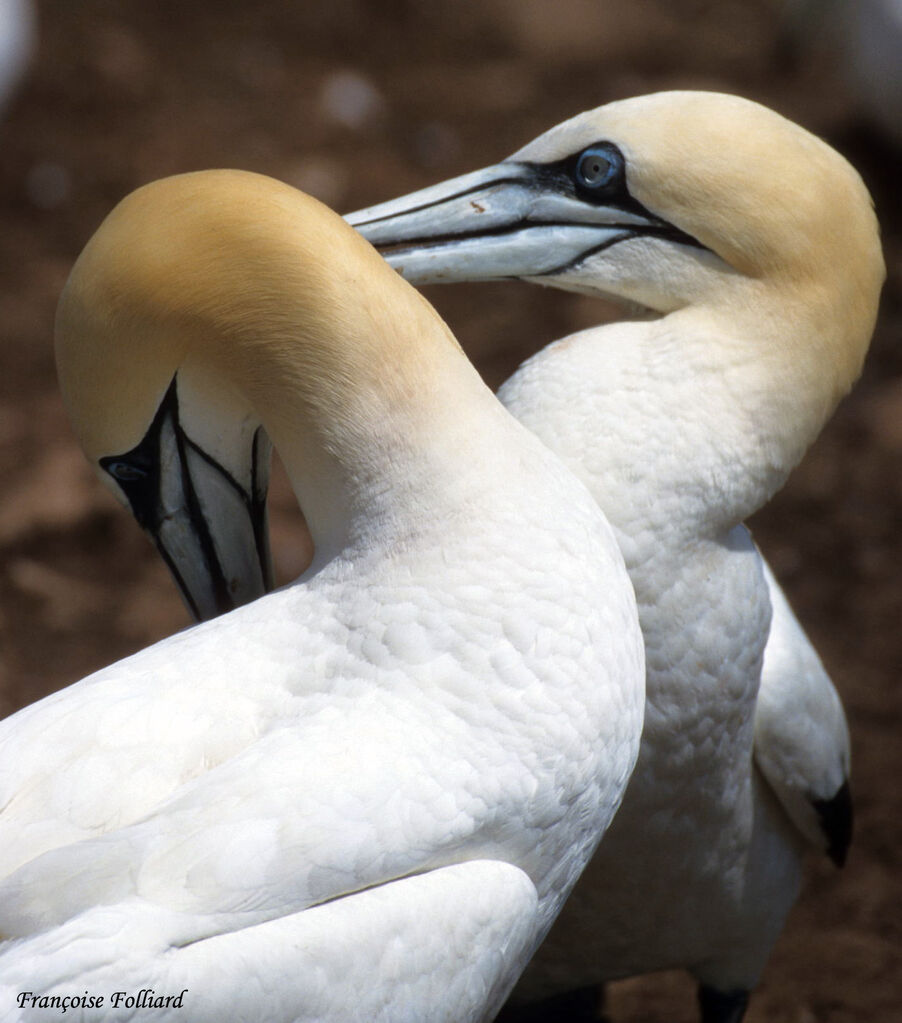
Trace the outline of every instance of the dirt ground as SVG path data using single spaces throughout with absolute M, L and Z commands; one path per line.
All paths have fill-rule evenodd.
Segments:
M 134 524 L 96 483 L 70 433 L 57 392 L 50 339 L 56 299 L 76 254 L 105 213 L 132 187 L 169 173 L 211 166 L 245 167 L 286 179 L 345 212 L 500 158 L 563 117 L 614 98 L 674 87 L 718 88 L 761 100 L 826 137 L 860 168 L 875 197 L 883 228 L 889 276 L 878 330 L 863 378 L 782 492 L 752 526 L 844 696 L 853 734 L 857 837 L 844 872 L 812 862 L 809 881 L 748 1013 L 748 1023 L 887 1023 L 902 1018 L 902 882 L 900 876 L 902 661 L 902 530 L 902 207 L 899 202 L 900 155 L 864 119 L 843 72 L 842 49 L 814 13 L 794 29 L 781 0 L 482 0 L 481 4 L 436 0 L 332 0 L 328 3 L 141 0 L 40 0 L 40 42 L 30 73 L 0 126 L 0 708 L 4 714 L 188 624 L 166 571 Z M 492 386 L 547 341 L 610 314 L 590 301 L 520 285 L 486 285 L 429 292 Z M 685 977 L 667 975 L 627 981 L 613 989 L 609 1006 L 614 1023 L 693 1021 L 693 991 Z M 286 581 L 298 569 L 296 514 L 284 483 L 276 479 L 272 516 L 277 572 Z

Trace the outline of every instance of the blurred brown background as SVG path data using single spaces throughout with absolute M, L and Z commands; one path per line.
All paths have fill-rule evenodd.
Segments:
M 55 301 L 76 254 L 113 203 L 139 184 L 169 173 L 218 165 L 253 169 L 287 180 L 344 212 L 495 161 L 566 116 L 615 98 L 672 87 L 720 89 L 760 100 L 826 137 L 858 166 L 876 198 L 889 273 L 880 322 L 863 379 L 784 490 L 752 526 L 844 696 L 853 731 L 857 837 L 844 873 L 814 862 L 805 895 L 792 916 L 748 1015 L 748 1023 L 886 1023 L 902 1018 L 902 885 L 900 881 L 902 596 L 899 584 L 902 492 L 902 230 L 899 151 L 868 106 L 851 64 L 855 27 L 836 16 L 843 4 L 780 0 L 525 0 L 359 0 L 177 3 L 172 0 L 39 0 L 37 48 L 27 75 L 0 119 L 0 711 L 6 713 L 188 624 L 166 572 L 134 524 L 95 481 L 70 434 L 57 394 L 51 340 Z M 523 285 L 485 285 L 429 292 L 492 386 L 547 341 L 609 314 L 588 300 Z M 619 984 L 610 998 L 614 1023 L 694 1020 L 693 990 L 684 977 L 667 975 Z M 276 480 L 272 515 L 277 571 L 284 581 L 297 569 L 296 514 L 283 482 Z M 850 0 L 853 12 L 884 0 Z M 869 55 L 864 67 L 879 71 L 878 56 Z M 900 142 L 902 109 L 896 108 L 895 132 Z

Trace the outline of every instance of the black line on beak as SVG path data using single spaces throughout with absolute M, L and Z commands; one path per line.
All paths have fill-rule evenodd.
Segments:
M 353 225 L 357 229 L 379 223 L 383 221 L 392 219 L 400 215 L 415 213 L 442 205 L 448 202 L 474 193 L 483 191 L 488 188 L 506 184 L 521 184 L 528 188 L 531 187 L 531 181 L 517 176 L 510 177 L 502 177 L 478 184 L 455 193 L 447 195 L 435 200 L 421 204 L 406 210 L 401 214 L 389 214 Z
M 152 536 L 154 544 L 159 554 L 167 566 L 174 579 L 183 598 L 188 605 L 192 617 L 198 622 L 202 620 L 202 616 L 198 606 L 175 562 L 159 538 L 158 534 L 153 533 Z
M 133 449 L 120 455 L 103 457 L 98 462 L 116 481 L 128 500 L 135 517 L 141 527 L 151 534 L 155 545 L 170 569 L 196 619 L 201 617 L 195 601 L 160 538 L 160 529 L 165 517 L 161 496 L 161 462 L 162 432 L 168 419 L 171 424 L 179 458 L 182 488 L 191 524 L 195 531 L 206 571 L 210 579 L 218 612 L 223 613 L 234 608 L 225 576 L 215 550 L 215 546 L 188 468 L 186 450 L 188 446 L 207 459 L 243 493 L 229 474 L 190 440 L 180 426 L 176 375 L 172 380 L 144 437 Z
M 690 235 L 648 210 L 629 193 L 625 180 L 617 193 L 593 203 L 577 188 L 573 175 L 574 156 L 554 163 L 520 163 L 511 165 L 522 169 L 527 173 L 499 177 L 470 187 L 398 213 L 386 215 L 354 225 L 357 229 L 446 204 L 457 199 L 501 185 L 516 185 L 536 194 L 548 192 L 569 197 L 588 206 L 603 206 L 645 219 L 648 223 L 644 225 L 629 223 L 596 224 L 557 219 L 545 220 L 528 214 L 505 225 L 482 229 L 477 228 L 410 238 L 388 243 L 375 243 L 375 248 L 383 255 L 403 252 L 415 247 L 426 249 L 464 240 L 511 235 L 530 227 L 572 227 L 601 228 L 623 231 L 622 235 L 604 242 L 559 267 L 535 276 L 548 276 L 576 266 L 590 256 L 621 241 L 644 236 L 656 237 L 705 250 L 706 246 Z
M 617 225 L 611 225 L 616 228 L 621 227 L 623 233 L 586 250 L 571 260 L 545 271 L 530 276 L 541 277 L 561 274 L 569 270 L 575 269 L 592 256 L 607 249 L 611 248 L 624 241 L 644 237 L 654 237 L 680 244 L 688 245 L 707 251 L 707 247 L 698 242 L 690 236 L 673 227 L 666 225 L 659 228 L 644 228 L 638 229 L 632 225 L 628 227 Z
M 217 610 L 220 614 L 234 609 L 235 603 L 231 596 L 221 564 L 189 470 L 187 455 L 187 447 L 191 448 L 203 456 L 222 473 L 232 484 L 237 485 L 229 474 L 187 437 L 180 425 L 177 400 L 175 396 L 176 378 L 169 389 L 173 392 L 173 425 L 179 459 L 182 483 L 191 522 L 197 534 L 202 556 L 211 581 Z
M 267 487 L 261 484 L 259 474 L 261 453 L 260 448 L 261 439 L 264 435 L 262 426 L 256 430 L 253 438 L 251 492 L 249 504 L 249 512 L 254 533 L 255 543 L 265 589 L 270 590 L 274 587 L 266 514 Z

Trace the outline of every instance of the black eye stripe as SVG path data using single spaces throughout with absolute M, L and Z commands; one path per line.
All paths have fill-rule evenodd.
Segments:
M 546 190 L 591 204 L 608 207 L 641 217 L 648 223 L 648 227 L 637 227 L 632 236 L 659 235 L 678 243 L 702 249 L 706 246 L 648 209 L 630 193 L 627 180 L 628 168 L 623 152 L 612 142 L 600 140 L 563 159 L 547 163 L 520 163 L 530 169 L 533 179 L 532 186 L 537 190 Z M 590 187 L 580 184 L 578 170 L 580 160 L 592 153 L 597 153 L 612 163 L 612 170 L 603 187 Z
M 572 197 L 591 204 L 608 206 L 637 215 L 663 227 L 670 227 L 662 218 L 653 214 L 633 197 L 628 189 L 626 160 L 619 148 L 613 143 L 602 140 L 585 147 L 578 152 L 560 160 L 548 163 L 522 163 L 532 171 L 534 187 Z M 594 151 L 610 162 L 612 170 L 603 187 L 587 187 L 580 182 L 578 171 L 580 161 Z
M 621 150 L 614 143 L 600 140 L 560 160 L 543 164 L 527 164 L 533 171 L 539 183 L 552 188 L 560 194 L 568 194 L 585 202 L 602 205 L 611 205 L 646 216 L 650 214 L 631 195 L 628 188 L 626 160 Z
M 705 250 L 705 245 L 649 210 L 630 193 L 626 179 L 627 172 L 625 156 L 613 142 L 599 141 L 559 160 L 545 163 L 511 159 L 491 168 L 497 174 L 406 209 L 403 214 L 418 214 L 490 190 L 523 191 L 540 199 L 545 195 L 569 198 L 591 205 L 602 206 L 641 218 L 644 224 L 624 223 L 630 238 L 651 235 Z M 398 240 L 376 243 L 377 250 L 388 255 L 430 247 L 440 248 L 445 244 L 491 236 L 504 236 L 532 226 L 555 225 L 568 226 L 573 223 L 564 213 L 562 219 L 551 213 L 545 214 L 533 211 L 527 201 L 524 211 L 488 230 L 478 221 L 465 221 L 446 232 L 424 229 L 423 235 L 411 234 Z M 580 159 L 593 150 L 600 150 L 611 163 L 613 170 L 604 188 L 581 188 L 577 182 L 577 167 Z M 396 214 L 389 213 L 356 225 L 360 228 L 392 219 Z
M 158 528 L 162 512 L 159 505 L 160 467 L 159 451 L 160 439 L 167 417 L 173 421 L 178 421 L 178 406 L 175 376 L 173 378 L 144 437 L 134 448 L 116 455 L 100 457 L 98 465 L 115 479 L 128 500 L 134 515 L 142 528 L 153 531 Z

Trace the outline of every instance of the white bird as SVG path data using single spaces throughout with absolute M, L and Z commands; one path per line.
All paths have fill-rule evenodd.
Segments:
M 0 730 L 0 1019 L 60 1019 L 103 1020 L 143 1019 L 148 1003 L 157 1021 L 483 1021 L 492 1018 L 575 881 L 619 802 L 638 749 L 644 701 L 642 646 L 632 591 L 611 531 L 585 487 L 496 401 L 431 307 L 337 216 L 285 185 L 249 173 L 218 171 L 170 178 L 138 190 L 111 213 L 82 253 L 64 290 L 57 317 L 57 357 L 66 404 L 87 455 L 122 499 L 152 516 L 148 527 L 165 532 L 177 570 L 210 556 L 183 577 L 202 594 L 214 558 L 250 535 L 230 525 L 240 502 L 216 505 L 210 494 L 242 491 L 253 510 L 261 426 L 281 453 L 317 546 L 314 564 L 297 583 L 155 645 L 11 716 Z
M 407 279 L 417 284 L 510 277 L 619 300 L 646 311 L 648 320 L 604 325 L 557 341 L 526 362 L 498 392 L 506 406 L 568 463 L 592 490 L 616 531 L 637 594 L 647 658 L 647 710 L 640 759 L 615 822 L 515 994 L 530 1001 L 629 975 L 682 966 L 696 976 L 704 1023 L 738 1021 L 797 893 L 805 839 L 842 864 L 851 835 L 848 731 L 838 695 L 742 522 L 776 492 L 858 375 L 871 336 L 884 269 L 871 199 L 856 172 L 829 146 L 773 112 L 739 97 L 675 91 L 613 103 L 562 123 L 499 164 L 347 216 Z

